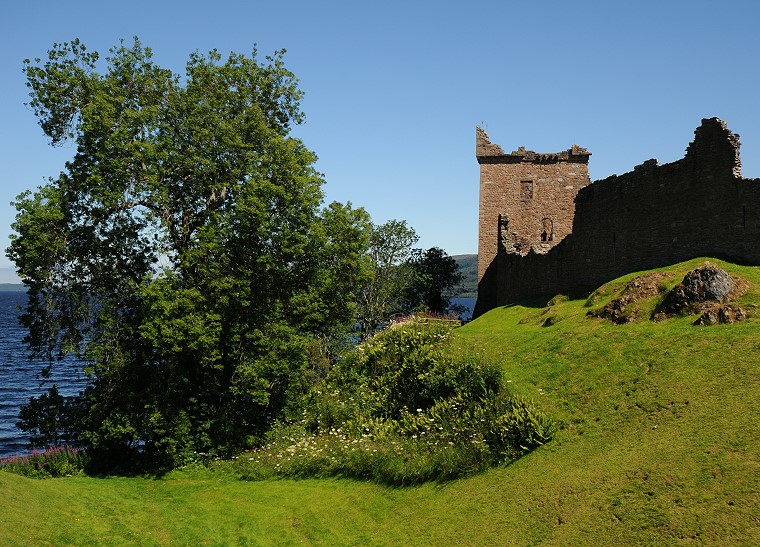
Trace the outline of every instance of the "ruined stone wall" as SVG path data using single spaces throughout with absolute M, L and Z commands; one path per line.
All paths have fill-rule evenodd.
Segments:
M 476 134 L 476 152 L 480 168 L 479 255 L 479 294 L 484 295 L 490 291 L 488 299 L 484 296 L 481 301 L 496 301 L 494 267 L 488 268 L 495 261 L 500 247 L 518 255 L 525 255 L 533 249 L 538 252 L 546 252 L 565 238 L 571 231 L 574 214 L 574 198 L 579 189 L 589 184 L 588 165 L 589 151 L 576 146 L 559 153 L 541 154 L 521 148 L 507 155 L 499 146 L 492 144 L 483 130 L 478 128 Z
M 605 282 L 632 271 L 663 266 L 700 256 L 714 256 L 742 263 L 760 264 L 760 179 L 741 179 L 738 136 L 730 132 L 720 119 L 704 119 L 684 159 L 658 167 L 656 160 L 650 160 L 628 173 L 598 181 L 580 190 L 575 198 L 575 214 L 571 235 L 545 253 L 531 251 L 524 257 L 501 246 L 497 259 L 485 266 L 490 268 L 492 286 L 484 285 L 484 299 L 478 305 L 480 313 L 492 307 L 543 295 L 552 295 L 577 289 L 592 289 Z

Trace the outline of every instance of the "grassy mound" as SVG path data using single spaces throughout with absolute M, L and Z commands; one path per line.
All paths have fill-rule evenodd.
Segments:
M 636 301 L 632 320 L 619 324 L 587 314 L 619 297 L 637 273 L 601 286 L 591 297 L 575 300 L 558 297 L 543 307 L 513 306 L 496 309 L 454 332 L 453 345 L 502 365 L 504 380 L 514 394 L 534 401 L 539 409 L 564 424 L 552 441 L 508 465 L 450 483 L 397 488 L 346 479 L 240 481 L 231 473 L 188 469 L 159 480 L 75 477 L 40 481 L 0 472 L 4 523 L 0 530 L 0 544 L 222 543 L 287 544 L 598 544 L 668 544 L 692 541 L 714 544 L 760 544 L 760 293 L 760 269 L 712 261 L 746 283 L 747 290 L 736 300 L 748 317 L 735 325 L 693 326 L 696 316 L 682 315 L 655 321 L 650 319 L 664 293 L 704 260 L 696 260 L 657 270 L 659 290 Z
M 464 351 L 456 351 L 451 345 L 452 329 L 449 321 L 425 317 L 413 317 L 388 327 L 341 360 L 308 394 L 301 420 L 277 426 L 270 433 L 271 443 L 236 460 L 231 468 L 246 480 L 279 477 L 337 477 L 365 479 L 388 485 L 412 485 L 434 480 L 447 481 L 510 462 L 551 440 L 556 425 L 529 401 L 512 395 L 504 386 L 501 365 Z
M 568 533 L 568 542 L 585 526 L 600 533 L 633 537 L 642 542 L 690 539 L 722 541 L 726 538 L 757 538 L 760 534 L 760 424 L 760 326 L 757 305 L 760 301 L 760 268 L 736 266 L 719 261 L 712 261 L 749 285 L 736 302 L 748 311 L 748 320 L 731 325 L 693 326 L 698 315 L 677 316 L 654 322 L 649 319 L 666 292 L 705 260 L 700 259 L 655 271 L 661 290 L 637 301 L 630 321 L 623 325 L 586 315 L 590 309 L 600 309 L 622 294 L 639 273 L 631 274 L 602 286 L 585 301 L 556 298 L 543 308 L 513 306 L 494 310 L 459 331 L 461 344 L 480 350 L 505 364 L 505 375 L 522 395 L 539 397 L 537 402 L 547 413 L 563 421 L 566 428 L 546 450 L 554 456 L 540 456 L 544 477 L 519 478 L 540 485 L 555 507 L 544 507 L 544 517 L 558 526 L 547 528 L 547 533 Z M 553 318 L 548 328 L 546 318 Z

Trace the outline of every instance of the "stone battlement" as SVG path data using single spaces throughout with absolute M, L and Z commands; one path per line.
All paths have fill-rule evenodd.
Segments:
M 504 153 L 502 148 L 498 145 L 491 143 L 486 132 L 482 128 L 476 127 L 476 156 L 479 163 L 517 163 L 521 162 L 532 163 L 548 163 L 566 161 L 587 163 L 591 153 L 586 149 L 574 144 L 570 149 L 556 153 L 537 153 L 522 146 L 508 154 Z

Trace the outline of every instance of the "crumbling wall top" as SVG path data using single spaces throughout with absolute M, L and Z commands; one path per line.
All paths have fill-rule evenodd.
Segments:
M 591 154 L 587 149 L 574 144 L 567 150 L 556 153 L 537 153 L 522 146 L 507 155 L 499 145 L 491 143 L 486 132 L 480 127 L 476 127 L 476 155 L 479 163 L 554 163 L 562 161 L 567 161 L 577 163 L 587 163 Z
M 492 144 L 485 130 L 478 126 L 476 129 L 476 157 L 491 156 L 499 156 L 504 155 L 503 149 L 498 145 Z
M 717 117 L 702 119 L 701 125 L 695 130 L 695 137 L 686 150 L 686 159 L 710 161 L 730 168 L 734 176 L 741 177 L 740 143 L 740 136 L 729 130 L 726 123 Z

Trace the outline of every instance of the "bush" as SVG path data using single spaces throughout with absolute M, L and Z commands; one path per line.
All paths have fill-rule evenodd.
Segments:
M 507 463 L 551 439 L 556 426 L 530 403 L 503 390 L 500 367 L 484 363 L 473 355 L 454 357 L 448 345 L 451 330 L 444 323 L 411 321 L 387 329 L 359 347 L 339 364 L 309 393 L 300 423 L 281 424 L 272 430 L 263 449 L 237 459 L 234 464 L 242 478 L 257 479 L 273 476 L 302 477 L 342 476 L 395 485 L 414 484 L 431 480 L 449 480 L 483 470 L 490 466 Z

